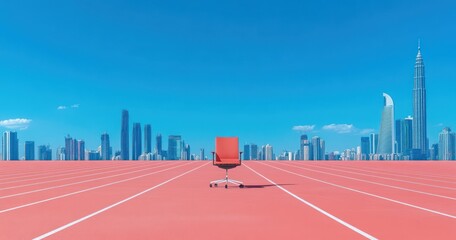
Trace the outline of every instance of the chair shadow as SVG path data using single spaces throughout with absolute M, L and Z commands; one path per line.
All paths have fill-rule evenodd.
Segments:
M 271 187 L 275 187 L 277 185 L 272 184 L 263 184 L 259 185 L 244 185 L 244 188 L 262 188 Z M 276 184 L 279 186 L 296 185 L 294 184 Z

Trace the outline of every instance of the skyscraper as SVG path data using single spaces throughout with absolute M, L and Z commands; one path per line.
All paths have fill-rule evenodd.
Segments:
M 181 157 L 181 159 L 186 160 L 191 160 L 191 155 L 190 150 L 191 152 L 190 145 L 188 144 L 183 144 L 184 148 L 183 155 L 182 153 L 183 157 Z
M 273 153 L 273 147 L 271 145 L 267 144 L 264 149 L 264 160 L 274 160 Z
M 326 155 L 325 152 L 325 140 L 321 139 L 320 142 L 320 152 L 321 160 L 325 160 L 326 159 L 325 156 Z
M 200 151 L 200 160 L 205 160 L 205 153 L 204 148 L 201 148 Z
M 409 156 L 411 152 L 412 148 L 412 143 L 413 139 L 412 134 L 412 122 L 413 120 L 411 116 L 407 117 L 407 118 L 400 120 L 400 140 L 396 140 L 396 142 L 398 142 L 400 153 L 404 156 Z M 396 127 L 398 127 L 397 124 Z
M 439 147 L 438 145 L 440 144 L 432 144 L 430 148 L 430 160 L 438 160 L 439 158 Z
M 151 125 L 149 124 L 145 124 L 144 129 L 144 153 L 151 153 L 152 151 L 152 147 L 151 149 L 152 143 L 152 138 L 151 133 L 152 135 L 151 129 Z
M 2 142 L 3 156 L 2 160 L 19 160 L 19 154 L 17 132 L 10 131 L 6 131 L 3 135 Z
M 383 92 L 384 101 L 384 105 L 383 109 L 379 135 L 378 154 L 382 154 L 385 155 L 394 153 L 395 140 L 394 119 L 394 104 L 392 98 L 387 94 Z
M 77 148 L 75 160 L 85 160 L 85 142 L 82 140 L 77 140 Z
M 111 158 L 111 150 L 109 136 L 107 133 L 105 133 L 101 135 L 101 160 L 110 160 Z
M 413 131 L 413 157 L 417 160 L 423 160 L 427 158 L 427 153 L 428 145 L 427 134 L 426 99 L 425 76 L 425 68 L 423 59 L 420 50 L 420 46 L 418 43 L 418 51 L 415 64 L 414 71 L 414 77 L 413 100 L 413 125 L 412 123 Z
M 313 156 L 312 160 L 322 160 L 321 147 L 321 141 L 320 137 L 316 136 L 312 137 L 312 152 Z
M 70 137 L 70 135 L 67 135 L 67 137 L 65 137 L 65 160 L 74 160 L 76 159 L 75 154 L 75 148 L 73 138 Z
M 367 160 L 369 159 L 370 149 L 370 138 L 368 137 L 361 137 L 361 146 L 360 144 L 361 150 L 361 160 Z
M 140 155 L 142 154 L 141 132 L 141 127 L 140 123 L 135 123 L 133 124 L 132 135 L 132 160 L 138 160 Z
M 39 146 L 38 147 L 38 159 L 41 160 L 52 160 L 52 150 L 49 145 L 41 145 Z
M 160 156 L 164 155 L 162 153 L 162 135 L 160 134 L 159 133 L 156 137 L 156 150 L 158 155 Z
M 456 148 L 455 141 L 456 139 L 454 131 L 453 133 L 450 128 L 446 127 L 442 131 L 439 135 L 439 159 L 442 160 L 455 160 L 455 154 Z
M 244 146 L 243 159 L 244 160 L 250 160 L 250 146 L 249 144 L 245 144 Z
M 302 160 L 312 160 L 313 158 L 313 154 L 312 145 L 310 141 L 308 140 L 307 135 L 302 135 L 301 138 L 301 146 L 302 144 L 301 156 Z
M 251 148 L 250 149 L 250 160 L 256 160 L 260 159 L 258 157 L 258 146 L 255 144 L 250 144 Z
M 129 114 L 127 110 L 122 110 L 121 129 L 121 157 L 119 157 L 123 160 L 129 160 Z
M 302 160 L 306 159 L 304 157 L 304 146 L 308 143 L 308 139 L 307 135 L 304 134 L 300 136 L 300 155 L 299 159 Z
M 34 141 L 26 141 L 25 144 L 25 160 L 35 160 L 35 145 Z
M 377 154 L 378 142 L 378 134 L 372 133 L 370 135 L 370 154 Z
M 168 141 L 168 152 L 167 152 L 169 161 L 170 160 L 179 160 L 180 158 L 182 149 L 180 148 L 182 147 L 181 136 L 177 135 L 170 135 Z
M 395 141 L 394 146 L 395 151 L 394 152 L 398 154 L 402 154 L 402 143 L 401 145 L 402 139 L 402 134 L 401 136 L 402 128 L 402 119 L 398 119 L 396 120 L 395 121 Z
M 65 160 L 65 148 L 63 147 L 58 147 L 56 153 L 56 158 L 54 159 L 59 160 Z

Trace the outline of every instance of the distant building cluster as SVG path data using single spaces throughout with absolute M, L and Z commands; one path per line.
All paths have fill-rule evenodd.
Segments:
M 383 93 L 384 102 L 381 117 L 379 133 L 372 133 L 368 136 L 361 137 L 360 145 L 355 148 L 325 153 L 325 141 L 316 135 L 310 138 L 306 135 L 301 135 L 299 149 L 295 152 L 284 150 L 278 155 L 274 154 L 272 145 L 268 144 L 259 147 L 255 144 L 245 144 L 243 148 L 243 160 L 456 160 L 456 133 L 451 131 L 450 127 L 445 127 L 439 135 L 439 141 L 429 146 L 427 131 L 425 68 L 419 45 L 414 70 L 413 105 L 413 115 L 402 119 L 395 119 L 394 101 L 390 95 Z M 204 148 L 200 149 L 199 154 L 191 154 L 190 145 L 185 142 L 180 135 L 168 135 L 168 148 L 164 150 L 161 133 L 156 135 L 154 148 L 152 150 L 152 128 L 150 124 L 145 124 L 143 129 L 140 122 L 133 123 L 131 143 L 130 149 L 129 114 L 128 110 L 122 110 L 121 119 L 121 128 L 120 151 L 113 152 L 110 142 L 110 138 L 108 133 L 101 134 L 101 143 L 97 150 L 86 150 L 84 141 L 73 138 L 68 135 L 65 139 L 64 147 L 57 148 L 55 160 L 206 160 Z M 2 160 L 19 160 L 19 142 L 17 132 L 7 131 L 2 134 Z M 52 151 L 49 145 L 40 145 L 35 147 L 35 142 L 25 140 L 23 160 L 53 160 Z
M 429 147 L 429 140 L 427 136 L 427 118 L 425 78 L 425 68 L 419 45 L 415 63 L 414 72 L 413 105 L 413 117 L 409 116 L 403 119 L 398 119 L 394 120 L 394 103 L 392 99 L 388 94 L 384 93 L 384 105 L 381 117 L 380 129 L 378 134 L 373 133 L 368 137 L 361 137 L 361 144 L 355 149 L 347 150 L 340 156 L 344 160 L 456 160 L 455 151 L 455 134 L 449 127 L 445 127 L 439 135 L 439 142 L 434 144 Z

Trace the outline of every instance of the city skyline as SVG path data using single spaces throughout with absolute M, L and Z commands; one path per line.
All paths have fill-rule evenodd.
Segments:
M 409 1 L 373 3 L 355 2 L 344 3 L 334 2 L 330 12 L 322 3 L 303 4 L 297 1 L 278 5 L 272 8 L 263 2 L 246 3 L 240 7 L 239 3 L 205 4 L 197 7 L 182 1 L 180 9 L 168 4 L 118 2 L 102 15 L 94 14 L 105 6 L 94 3 L 85 9 L 65 2 L 56 7 L 47 3 L 7 4 L 0 11 L 0 77 L 2 81 L 3 104 L 0 113 L 0 131 L 16 130 L 20 137 L 19 148 L 24 149 L 26 140 L 35 141 L 35 146 L 50 145 L 54 150 L 62 146 L 63 138 L 69 134 L 85 140 L 85 148 L 95 150 L 100 144 L 100 134 L 109 133 L 113 151 L 121 150 L 118 114 L 123 109 L 128 109 L 130 131 L 133 121 L 151 125 L 153 136 L 160 132 L 166 138 L 170 135 L 181 135 L 195 149 L 212 149 L 214 137 L 220 135 L 237 135 L 242 143 L 271 144 L 276 151 L 299 149 L 297 142 L 303 133 L 325 139 L 328 152 L 358 146 L 360 137 L 379 130 L 379 115 L 381 111 L 381 92 L 388 92 L 395 101 L 396 120 L 414 115 L 412 97 L 417 41 L 421 38 L 421 51 L 426 60 L 427 122 L 429 145 L 439 142 L 439 134 L 445 126 L 455 127 L 456 113 L 444 111 L 445 104 L 456 100 L 450 90 L 454 88 L 455 41 L 452 10 L 455 4 L 449 1 L 438 6 L 422 1 Z M 125 139 L 131 148 L 130 135 Z

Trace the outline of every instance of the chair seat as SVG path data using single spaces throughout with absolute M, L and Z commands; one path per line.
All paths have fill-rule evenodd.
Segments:
M 240 165 L 240 163 L 235 164 L 231 163 L 216 163 L 215 165 L 220 168 L 225 169 L 229 169 L 234 168 Z
M 239 158 L 216 158 L 218 159 L 214 162 L 217 164 L 239 164 L 240 161 Z

